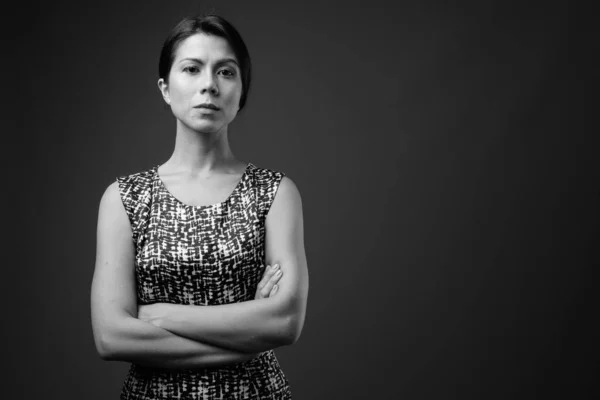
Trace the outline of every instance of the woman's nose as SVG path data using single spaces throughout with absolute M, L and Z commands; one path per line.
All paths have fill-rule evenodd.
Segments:
M 211 73 L 207 73 L 203 80 L 201 84 L 201 93 L 204 93 L 209 92 L 214 95 L 218 94 L 218 89 L 216 81 Z

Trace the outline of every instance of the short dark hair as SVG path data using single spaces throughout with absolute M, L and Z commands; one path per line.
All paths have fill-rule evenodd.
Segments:
M 202 33 L 213 35 L 224 38 L 228 42 L 238 61 L 241 69 L 242 91 L 239 106 L 239 111 L 243 108 L 246 102 L 250 88 L 251 80 L 251 59 L 247 48 L 241 36 L 234 26 L 223 18 L 214 14 L 187 17 L 180 21 L 173 29 L 164 42 L 159 59 L 159 77 L 168 83 L 168 77 L 175 57 L 175 53 L 179 45 L 182 41 L 195 34 Z

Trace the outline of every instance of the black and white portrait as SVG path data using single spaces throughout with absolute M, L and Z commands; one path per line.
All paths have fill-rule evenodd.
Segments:
M 4 59 L 6 101 L 4 212 L 9 217 L 2 282 L 4 307 L 3 342 L 8 349 L 2 390 L 6 399 L 173 400 L 501 399 L 592 398 L 595 381 L 591 366 L 591 270 L 599 262 L 593 240 L 598 230 L 598 163 L 583 95 L 590 94 L 582 71 L 593 51 L 579 52 L 592 31 L 591 12 L 573 3 L 401 1 L 187 1 L 24 2 L 4 14 L 10 33 Z

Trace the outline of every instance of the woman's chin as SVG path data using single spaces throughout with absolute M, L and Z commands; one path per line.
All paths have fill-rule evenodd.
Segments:
M 215 120 L 211 121 L 207 120 L 200 121 L 196 120 L 189 123 L 184 123 L 188 128 L 198 133 L 213 133 L 217 132 L 222 129 L 223 125 L 221 121 L 217 121 Z

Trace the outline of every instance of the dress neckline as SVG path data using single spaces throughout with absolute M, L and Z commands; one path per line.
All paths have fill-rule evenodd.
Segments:
M 249 172 L 253 164 L 250 162 L 248 162 L 242 175 L 242 176 L 228 197 L 224 201 L 217 203 L 205 205 L 191 205 L 184 203 L 178 199 L 169 191 L 159 175 L 158 170 L 161 164 L 156 165 L 153 169 L 153 173 L 154 177 L 158 184 L 159 189 L 163 190 L 165 194 L 175 202 L 186 208 L 199 210 L 202 209 L 213 208 L 221 206 L 229 202 L 240 190 L 242 185 L 248 178 Z

